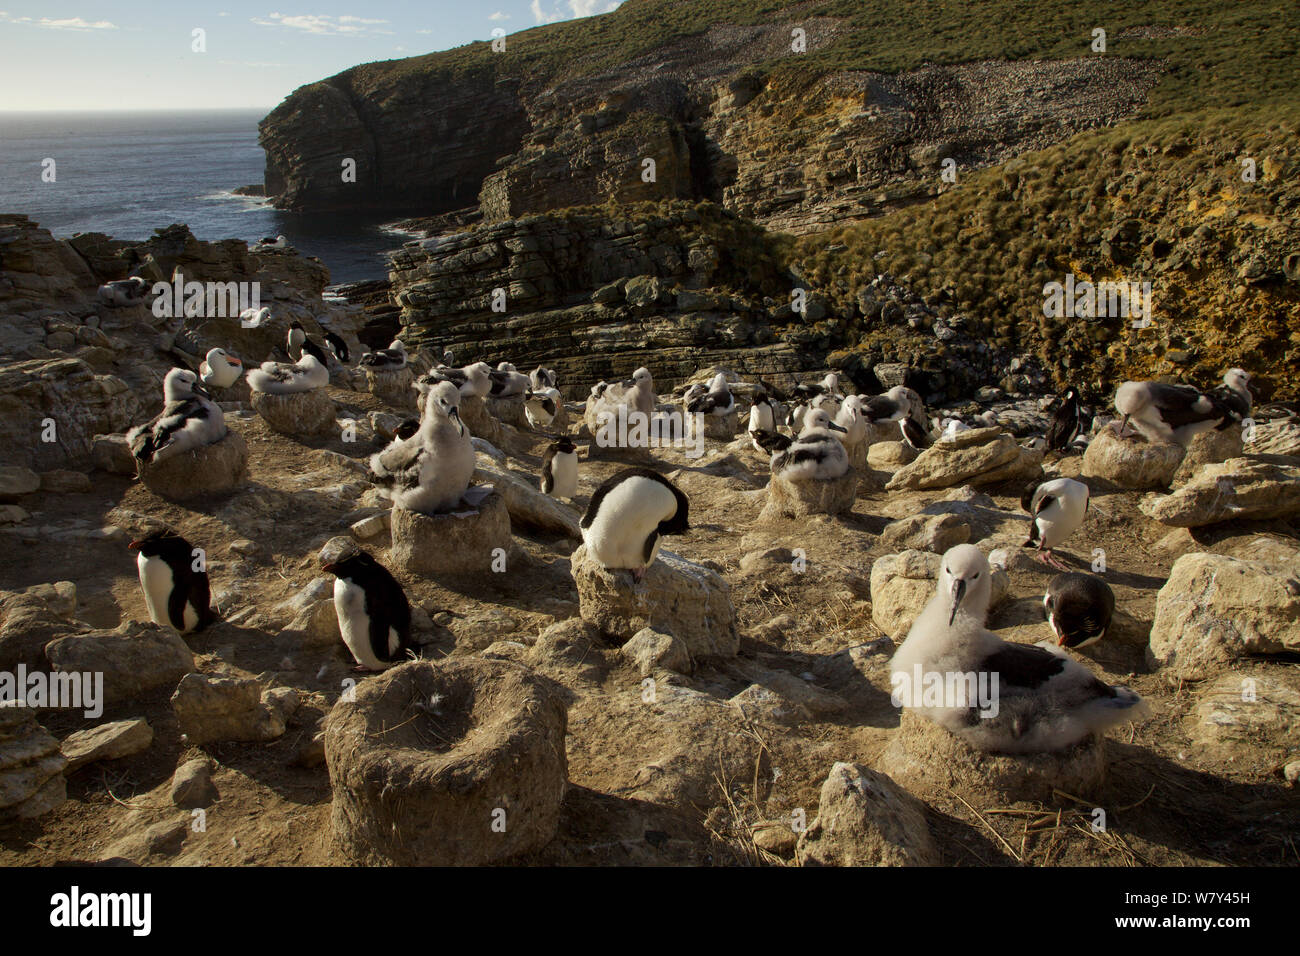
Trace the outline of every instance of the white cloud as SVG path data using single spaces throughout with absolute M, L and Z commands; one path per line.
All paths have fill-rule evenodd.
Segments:
M 391 35 L 392 31 L 378 29 L 378 25 L 389 24 L 388 20 L 366 18 L 349 15 L 334 17 L 327 15 L 287 15 L 273 12 L 266 18 L 253 17 L 250 22 L 263 26 L 282 26 L 317 35 L 363 36 L 381 34 Z
M 623 0 L 568 0 L 568 5 L 572 12 L 574 18 L 584 17 L 613 11 L 619 7 Z
M 511 18 L 511 15 L 501 11 L 497 11 L 489 15 L 488 19 L 492 21 L 503 21 Z
M 531 0 L 530 9 L 534 17 L 536 23 L 541 24 L 553 23 L 565 18 L 564 15 L 557 10 L 548 13 L 543 10 L 540 0 Z
M 119 28 L 110 21 L 88 21 L 80 17 L 66 18 L 55 18 L 43 17 L 39 19 L 28 17 L 14 17 L 6 12 L 0 11 L 0 22 L 28 25 L 44 28 L 80 31 L 97 30 L 114 30 Z

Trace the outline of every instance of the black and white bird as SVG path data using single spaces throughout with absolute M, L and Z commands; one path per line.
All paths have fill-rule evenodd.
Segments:
M 335 575 L 334 603 L 341 636 L 356 662 L 358 671 L 382 671 L 405 658 L 410 647 L 411 611 L 404 590 L 389 571 L 363 550 L 355 550 L 321 566 L 324 572 Z
M 136 460 L 145 463 L 159 462 L 183 452 L 220 441 L 228 433 L 222 410 L 212 402 L 209 393 L 199 384 L 197 374 L 186 369 L 174 368 L 164 378 L 164 406 L 162 411 L 148 423 L 132 428 L 126 436 Z
M 772 455 L 787 449 L 794 443 L 795 439 L 776 431 L 760 430 L 749 431 L 751 442 L 756 450 Z
M 1084 405 L 1079 391 L 1073 387 L 1068 387 L 1060 398 L 1060 403 L 1054 413 L 1045 435 L 1048 450 L 1063 451 L 1082 439 L 1086 445 L 1086 438 L 1092 425 L 1093 416 L 1089 409 Z
M 1114 400 L 1115 408 L 1123 416 L 1117 432 L 1122 438 L 1130 421 L 1136 431 L 1150 442 L 1172 442 L 1187 447 L 1197 434 L 1216 429 L 1224 429 L 1249 416 L 1252 403 L 1248 374 L 1242 369 L 1234 368 L 1225 373 L 1223 386 L 1206 392 L 1187 385 L 1172 385 L 1154 382 L 1125 382 L 1117 389 Z
M 345 365 L 350 361 L 350 350 L 346 342 L 342 337 L 330 330 L 327 329 L 323 331 L 323 337 L 326 345 L 335 357 L 338 362 Z
M 839 377 L 837 373 L 831 371 L 818 383 L 797 384 L 793 389 L 793 394 L 804 401 L 809 401 L 817 396 L 826 395 L 834 398 L 837 402 L 841 400 L 842 396 L 839 389 Z
M 546 448 L 543 456 L 540 487 L 543 493 L 552 497 L 572 499 L 577 494 L 578 484 L 578 458 L 576 445 L 570 436 L 562 436 Z
M 646 368 L 642 367 L 635 371 L 632 378 L 621 383 L 609 383 L 598 394 L 592 393 L 598 412 L 603 411 L 617 413 L 618 407 L 623 406 L 641 413 L 649 420 L 654 411 L 656 397 L 652 373 Z
M 1074 479 L 1060 478 L 1029 485 L 1022 494 L 1021 505 L 1032 516 L 1029 536 L 1022 547 L 1037 547 L 1036 559 L 1059 570 L 1068 571 L 1069 567 L 1054 556 L 1052 551 L 1083 525 L 1089 504 L 1090 491 L 1088 485 Z
M 760 431 L 776 433 L 778 427 L 777 412 L 773 399 L 768 391 L 760 386 L 754 390 L 749 413 L 747 430 L 752 433 Z
M 735 410 L 736 403 L 728 385 L 725 374 L 720 372 L 713 377 L 705 391 L 685 401 L 686 412 L 721 417 Z
M 1005 642 L 984 627 L 991 593 L 991 575 L 987 559 L 977 547 L 963 543 L 943 554 L 936 590 L 889 664 L 897 702 L 944 728 L 982 751 L 1012 753 L 1061 751 L 1109 728 L 1145 717 L 1148 705 L 1128 687 L 1104 685 L 1083 665 L 1054 649 Z M 969 692 L 921 696 L 924 675 L 938 675 L 948 689 L 967 689 L 985 674 L 991 700 L 973 701 Z
M 540 365 L 529 374 L 531 384 L 534 389 L 541 389 L 548 388 L 553 389 L 557 388 L 557 377 L 554 370 L 545 368 Z
M 159 529 L 129 543 L 129 550 L 137 552 L 138 575 L 151 619 L 156 624 L 173 626 L 178 632 L 187 633 L 200 630 L 217 618 L 211 606 L 209 581 L 206 571 L 206 558 L 202 551 L 193 547 L 185 538 L 167 529 Z
M 632 569 L 634 580 L 639 582 L 656 557 L 664 535 L 682 534 L 689 530 L 689 503 L 685 494 L 666 478 L 647 468 L 630 468 L 617 473 L 597 488 L 580 523 L 583 538 L 589 557 L 606 569 Z
M 841 404 L 840 409 L 834 422 L 845 430 L 843 442 L 847 448 L 853 449 L 866 438 L 868 428 L 872 425 L 865 411 L 866 397 L 859 395 L 849 395 Z
M 424 411 L 418 431 L 409 439 L 393 442 L 382 451 L 371 456 L 370 465 L 374 480 L 397 505 L 408 510 L 431 514 L 448 511 L 456 507 L 465 495 L 475 470 L 475 455 L 469 431 L 461 421 L 459 413 L 460 393 L 450 382 L 440 382 L 431 387 L 426 394 Z
M 792 481 L 826 480 L 838 478 L 846 474 L 849 468 L 848 455 L 841 441 L 833 432 L 843 433 L 844 429 L 833 422 L 824 410 L 816 407 L 806 415 L 802 432 L 789 446 L 773 455 L 771 462 L 771 473 Z
M 419 429 L 420 423 L 418 419 L 414 418 L 407 418 L 400 422 L 394 431 L 394 440 L 406 440 L 414 436 Z
M 1043 599 L 1044 614 L 1059 646 L 1077 649 L 1096 643 L 1104 637 L 1112 619 L 1115 603 L 1113 591 L 1105 581 L 1095 575 L 1079 572 L 1070 572 L 1056 575 L 1049 583 Z
M 223 348 L 212 348 L 207 353 L 199 368 L 199 377 L 205 388 L 228 388 L 234 385 L 244 372 L 242 360 L 228 354 Z
M 400 339 L 394 339 L 387 348 L 365 353 L 360 358 L 359 365 L 374 371 L 398 371 L 406 367 L 407 361 L 407 355 L 404 345 Z
M 531 426 L 535 429 L 541 429 L 548 428 L 554 420 L 563 403 L 561 395 L 557 389 L 543 386 L 531 388 L 525 391 L 525 415 Z
M 275 237 L 264 237 L 256 244 L 259 249 L 287 249 L 289 245 L 287 237 L 280 235 Z
M 306 353 L 294 364 L 270 362 L 265 362 L 257 369 L 248 371 L 247 379 L 252 390 L 269 394 L 288 394 L 308 391 L 329 385 L 329 372 L 327 366 L 310 353 Z
M 460 368 L 444 365 L 437 366 L 417 380 L 415 387 L 423 394 L 433 385 L 443 381 L 451 383 L 457 387 L 462 397 L 485 397 L 490 394 L 493 382 L 491 368 L 486 362 L 479 362 Z
M 97 291 L 99 297 L 105 304 L 116 307 L 138 305 L 144 303 L 147 297 L 150 286 L 149 282 L 140 276 L 132 276 L 127 279 L 111 281 L 100 286 Z
M 271 308 L 267 307 L 243 309 L 239 317 L 242 328 L 265 328 L 272 318 Z
M 899 424 L 904 440 L 914 448 L 923 449 L 932 444 L 928 428 L 927 415 L 923 400 L 915 391 L 905 386 L 900 385 L 890 388 L 886 393 L 867 399 L 863 410 L 871 425 L 891 420 Z
M 832 421 L 837 418 L 842 407 L 840 399 L 836 396 L 831 394 L 820 394 L 812 397 L 806 401 L 795 406 L 791 418 L 792 428 L 796 435 L 803 430 L 809 412 L 815 409 L 823 410 Z
M 328 367 L 328 357 L 325 350 L 308 336 L 304 327 L 295 319 L 290 325 L 287 338 L 286 350 L 291 360 L 295 362 L 299 361 L 304 353 L 312 355 L 323 366 Z
M 529 377 L 518 372 L 514 365 L 508 362 L 501 362 L 496 369 L 490 372 L 491 385 L 489 394 L 496 398 L 504 398 L 524 395 L 531 385 Z

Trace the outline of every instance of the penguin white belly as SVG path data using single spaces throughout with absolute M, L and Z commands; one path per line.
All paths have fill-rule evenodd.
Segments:
M 772 409 L 769 404 L 757 404 L 751 407 L 748 430 L 753 431 L 758 430 L 775 431 Z
M 334 600 L 340 631 L 343 641 L 358 664 L 373 670 L 386 669 L 390 664 L 378 659 L 373 650 L 370 640 L 370 621 L 365 609 L 365 592 L 361 587 L 346 579 L 336 578 L 334 588 Z M 390 629 L 390 651 L 396 650 L 395 633 Z
M 155 624 L 172 626 L 168 615 L 169 600 L 174 584 L 171 567 L 160 557 L 150 557 L 139 553 L 137 560 L 140 581 L 151 619 Z M 186 624 L 190 623 L 186 614 Z
M 667 487 L 651 479 L 635 477 L 622 482 L 605 496 L 591 525 L 582 531 L 589 555 L 606 568 L 637 568 L 649 566 L 657 552 L 658 538 L 649 560 L 645 556 L 645 541 L 659 523 L 675 513 L 677 505 L 675 497 Z
M 551 493 L 552 497 L 572 498 L 576 495 L 578 487 L 577 453 L 556 453 L 551 462 L 551 471 L 554 484 Z
M 1067 499 L 1056 501 L 1052 506 L 1040 512 L 1037 521 L 1043 547 L 1050 549 L 1055 547 L 1065 540 L 1081 526 L 1085 515 L 1087 499 Z

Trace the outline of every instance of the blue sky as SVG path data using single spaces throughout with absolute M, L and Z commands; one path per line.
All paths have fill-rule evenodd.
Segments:
M 422 54 L 490 38 L 495 27 L 511 33 L 541 24 L 601 13 L 617 7 L 620 0 L 435 0 L 424 4 L 387 0 L 350 0 L 340 3 L 286 0 L 220 0 L 205 6 L 158 2 L 77 2 L 73 0 L 0 0 L 0 110 L 271 108 L 294 89 L 360 63 Z M 193 52 L 193 30 L 205 30 L 206 53 Z

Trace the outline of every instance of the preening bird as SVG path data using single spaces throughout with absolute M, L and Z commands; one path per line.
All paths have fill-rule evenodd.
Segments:
M 557 388 L 557 378 L 554 370 L 539 366 L 529 374 L 531 386 L 536 390 L 539 390 L 548 388 L 553 389 Z
M 1070 572 L 1057 575 L 1048 583 L 1043 602 L 1044 614 L 1059 646 L 1078 649 L 1096 643 L 1105 636 L 1114 612 L 1115 600 L 1113 592 L 1107 583 L 1095 575 L 1079 572 Z
M 338 361 L 342 364 L 346 365 L 350 359 L 350 350 L 346 342 L 342 337 L 330 330 L 324 330 L 323 335 L 326 345 Z
M 149 422 L 131 429 L 126 436 L 135 458 L 142 463 L 158 462 L 183 452 L 220 441 L 228 433 L 223 414 L 211 400 L 209 393 L 201 386 L 195 373 L 185 369 L 173 368 L 164 378 L 164 409 Z
M 592 496 L 580 525 L 588 556 L 606 569 L 631 569 L 635 581 L 640 581 L 657 554 L 664 535 L 685 533 L 689 528 L 689 502 L 685 494 L 666 478 L 647 468 L 630 468 L 619 472 L 603 483 Z
M 554 420 L 563 403 L 561 395 L 557 389 L 550 387 L 535 387 L 525 391 L 525 414 L 531 426 L 535 429 L 541 429 L 548 428 Z
M 1022 506 L 1031 516 L 1030 534 L 1023 547 L 1037 546 L 1037 559 L 1063 572 L 1071 569 L 1054 556 L 1051 550 L 1062 543 L 1082 525 L 1088 509 L 1090 493 L 1087 485 L 1074 479 L 1060 478 L 1038 483 L 1032 483 L 1025 489 L 1021 499 Z
M 991 575 L 987 559 L 977 547 L 963 543 L 943 554 L 936 590 L 891 661 L 890 668 L 897 701 L 983 751 L 1010 753 L 1050 752 L 1065 749 L 1107 729 L 1146 716 L 1148 706 L 1128 687 L 1104 685 L 1083 665 L 1058 652 L 1041 647 L 1004 642 L 984 626 L 991 594 Z M 935 674 L 946 693 L 922 696 L 920 683 Z M 975 701 L 975 686 L 983 674 L 992 699 Z

